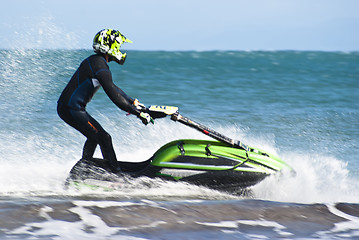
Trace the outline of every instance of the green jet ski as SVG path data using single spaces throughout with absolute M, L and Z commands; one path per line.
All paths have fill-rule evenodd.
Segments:
M 111 172 L 106 160 L 97 158 L 89 160 L 82 159 L 78 161 L 72 169 L 65 183 L 79 186 L 84 181 L 89 179 L 103 181 L 116 181 L 120 176 L 140 177 L 144 176 L 152 178 L 158 178 L 173 181 L 181 181 L 214 189 L 233 193 L 240 192 L 245 189 L 258 183 L 268 176 L 274 174 L 284 171 L 288 171 L 293 172 L 292 168 L 278 157 L 260 150 L 256 148 L 247 146 L 240 141 L 236 141 L 187 118 L 178 113 L 178 107 L 162 106 L 151 106 L 145 110 L 155 119 L 170 116 L 174 120 L 193 128 L 215 139 L 216 140 L 206 140 L 186 139 L 176 140 L 166 144 L 156 151 L 149 160 L 142 162 L 120 162 L 121 171 L 115 174 Z

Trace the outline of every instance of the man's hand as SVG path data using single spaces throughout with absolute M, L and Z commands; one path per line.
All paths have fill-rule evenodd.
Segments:
M 154 120 L 153 119 L 150 115 L 150 114 L 146 112 L 147 110 L 147 108 L 142 104 L 137 100 L 139 99 L 135 99 L 133 103 L 133 104 L 140 113 L 138 117 L 140 118 L 143 123 L 144 124 L 146 125 L 151 122 L 153 124 L 154 124 Z
M 142 123 L 146 125 L 151 122 L 153 124 L 154 124 L 154 120 L 153 119 L 148 113 L 142 112 L 141 112 L 139 116 L 140 120 L 141 118 Z
M 133 104 L 136 108 L 137 110 L 141 111 L 141 112 L 146 110 L 145 104 L 144 106 L 142 103 L 140 103 L 138 99 L 135 99 L 133 103 Z

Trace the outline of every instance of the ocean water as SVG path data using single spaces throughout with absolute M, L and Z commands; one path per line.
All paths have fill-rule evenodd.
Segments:
M 82 60 L 93 53 L 89 50 L 0 50 L 0 239 L 119 239 L 265 239 L 359 239 L 359 52 L 255 51 L 221 51 L 199 52 L 129 51 L 125 65 L 110 64 L 115 84 L 146 105 L 178 105 L 181 114 L 212 128 L 225 135 L 278 155 L 296 170 L 296 176 L 270 177 L 252 188 L 250 196 L 234 196 L 201 187 L 180 183 L 171 183 L 141 178 L 115 186 L 113 192 L 97 189 L 64 189 L 64 182 L 71 167 L 80 159 L 85 138 L 79 133 L 65 124 L 56 114 L 56 102 L 62 90 Z M 118 160 L 139 161 L 148 159 L 162 145 L 172 140 L 183 138 L 207 139 L 201 133 L 168 119 L 159 119 L 152 125 L 144 126 L 135 116 L 127 116 L 111 102 L 101 89 L 88 106 L 88 110 L 112 136 Z M 94 156 L 102 156 L 98 149 Z

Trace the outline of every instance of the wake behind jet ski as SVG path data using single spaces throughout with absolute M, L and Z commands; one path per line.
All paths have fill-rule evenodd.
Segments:
M 203 186 L 214 189 L 231 192 L 241 192 L 241 190 L 254 185 L 261 181 L 268 176 L 286 170 L 292 171 L 290 166 L 276 156 L 256 148 L 247 146 L 240 141 L 236 141 L 221 134 L 207 127 L 179 114 L 177 107 L 162 106 L 150 106 L 146 111 L 154 118 L 162 118 L 168 116 L 172 119 L 195 129 L 215 139 L 216 140 L 208 140 L 186 139 L 176 140 L 166 144 L 156 151 L 151 158 L 146 161 L 140 162 L 120 162 L 121 172 L 116 174 L 112 173 L 108 162 L 102 159 L 95 158 L 91 160 L 80 159 L 71 170 L 67 180 L 67 184 L 80 185 L 84 181 L 90 179 L 114 182 L 120 177 L 124 175 L 131 177 L 139 177 L 143 176 L 173 181 L 180 181 Z

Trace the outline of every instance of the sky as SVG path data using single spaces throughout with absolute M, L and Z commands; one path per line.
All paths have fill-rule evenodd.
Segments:
M 135 43 L 123 45 L 123 48 L 129 50 L 163 50 L 167 51 L 188 50 L 204 51 L 211 50 L 308 50 L 331 51 L 359 51 L 359 0 L 202 0 L 116 0 L 112 1 L 86 0 L 15 0 L 9 1 L 1 0 L 0 17 L 0 49 L 34 48 L 47 49 L 91 49 L 94 35 L 103 28 L 111 28 L 119 30 Z

